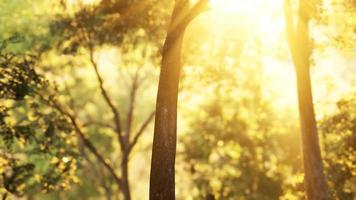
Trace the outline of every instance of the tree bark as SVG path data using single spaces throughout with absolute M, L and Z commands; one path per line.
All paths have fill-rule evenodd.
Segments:
M 175 7 L 171 19 L 170 25 L 163 48 L 161 70 L 158 91 L 156 108 L 154 134 L 151 165 L 150 182 L 150 200 L 175 200 L 175 167 L 176 145 L 177 108 L 178 89 L 181 64 L 181 51 L 185 29 L 185 26 L 180 26 L 179 22 L 188 11 L 189 7 L 189 1 L 183 0 L 176 0 Z
M 154 136 L 153 143 L 150 180 L 150 200 L 175 200 L 175 167 L 176 145 L 177 113 L 177 105 L 179 80 L 181 65 L 181 53 L 184 34 L 186 28 L 192 20 L 205 10 L 207 9 L 208 0 L 200 0 L 190 9 L 190 0 L 176 0 L 165 42 L 163 47 L 161 69 L 158 91 L 155 118 Z
M 310 200 L 328 200 L 330 197 L 325 177 L 323 171 L 323 167 L 316 123 L 313 103 L 312 90 L 310 74 L 310 55 L 311 51 L 309 41 L 309 30 L 310 12 L 306 1 L 300 0 L 299 6 L 297 27 L 295 32 L 293 26 L 293 18 L 292 20 L 290 5 L 285 5 L 290 7 L 286 9 L 286 22 L 288 38 L 291 50 L 297 78 L 298 98 L 300 121 L 302 140 L 303 160 L 305 176 L 305 185 L 307 197 Z

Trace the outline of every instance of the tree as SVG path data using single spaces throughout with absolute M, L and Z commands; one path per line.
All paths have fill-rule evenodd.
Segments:
M 163 47 L 160 79 L 158 89 L 156 107 L 155 124 L 151 166 L 150 183 L 150 200 L 171 200 L 175 199 L 175 166 L 176 144 L 177 104 L 179 79 L 181 65 L 181 52 L 185 30 L 191 21 L 206 8 L 207 2 L 206 0 L 202 0 L 197 3 L 190 9 L 190 0 L 176 0 L 165 42 Z
M 286 0 L 285 3 L 286 30 L 289 44 L 295 68 L 297 79 L 300 120 L 302 139 L 303 159 L 305 175 L 305 187 L 307 196 L 309 200 L 319 200 L 330 199 L 325 177 L 323 173 L 323 166 L 319 144 L 318 135 L 315 117 L 313 102 L 310 75 L 310 56 L 311 52 L 309 40 L 309 22 L 312 16 L 313 11 L 316 10 L 316 3 L 303 0 L 299 1 L 297 26 L 295 29 L 290 2 Z
M 85 127 L 92 127 L 109 129 L 115 133 L 120 149 L 120 155 L 116 156 L 120 158 L 120 173 L 117 173 L 113 166 L 113 163 L 108 163 L 105 154 L 100 152 L 88 138 L 83 144 L 111 174 L 124 197 L 127 200 L 131 199 L 130 185 L 129 180 L 129 162 L 130 156 L 134 147 L 152 120 L 155 112 L 151 111 L 136 131 L 133 122 L 134 122 L 137 99 L 137 93 L 144 76 L 139 66 L 132 77 L 128 94 L 127 114 L 123 115 L 121 110 L 126 110 L 123 105 L 120 110 L 114 101 L 116 101 L 105 86 L 105 79 L 100 71 L 98 63 L 95 57 L 96 50 L 105 45 L 118 46 L 123 52 L 132 51 L 141 46 L 144 41 L 149 46 L 155 46 L 160 43 L 160 35 L 165 22 L 164 12 L 160 10 L 163 6 L 164 2 L 158 4 L 153 0 L 139 1 L 135 0 L 129 1 L 104 1 L 92 7 L 84 7 L 75 13 L 74 16 L 60 16 L 51 26 L 51 30 L 53 34 L 61 36 L 57 46 L 59 50 L 68 55 L 76 55 L 81 49 L 89 53 L 89 62 L 97 80 L 97 85 L 103 100 L 112 116 L 109 123 L 102 119 L 86 120 L 80 120 L 77 114 L 79 110 L 66 105 L 51 104 L 62 111 L 63 115 L 71 119 L 72 123 L 76 130 L 81 135 L 88 135 L 85 130 Z M 142 50 L 141 54 L 146 56 L 148 60 L 145 62 L 154 62 L 158 54 L 147 50 Z M 78 99 L 70 97 L 72 102 Z M 63 104 L 71 105 L 66 102 Z M 142 62 L 136 60 L 133 62 Z

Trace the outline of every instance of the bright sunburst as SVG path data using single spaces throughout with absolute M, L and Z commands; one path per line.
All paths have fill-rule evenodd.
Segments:
M 247 44 L 250 42 L 254 43 L 257 39 L 260 43 L 262 49 L 259 56 L 263 58 L 261 62 L 263 72 L 269 81 L 269 85 L 265 87 L 270 89 L 272 93 L 284 89 L 291 92 L 286 95 L 279 96 L 277 104 L 292 107 L 296 104 L 295 90 L 296 86 L 294 80 L 290 80 L 290 77 L 294 77 L 293 65 L 287 60 L 282 61 L 274 55 L 280 54 L 280 49 L 285 43 L 284 34 L 284 23 L 283 0 L 210 0 L 211 12 L 214 32 L 225 28 L 242 24 L 242 28 L 238 29 L 228 34 L 235 34 L 245 38 L 244 43 Z M 287 50 L 285 50 L 283 55 L 287 57 L 288 53 Z M 227 34 L 223 33 L 221 37 L 226 38 Z M 221 27 L 217 29 L 216 27 Z
M 246 15 L 255 16 L 264 11 L 270 12 L 276 8 L 279 8 L 282 2 L 281 0 L 211 0 L 210 2 L 212 9 L 214 12 L 223 13 L 237 13 Z

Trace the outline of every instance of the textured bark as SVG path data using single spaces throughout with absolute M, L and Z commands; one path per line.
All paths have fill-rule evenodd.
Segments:
M 155 123 L 152 156 L 150 180 L 150 200 L 175 200 L 175 167 L 176 145 L 177 113 L 177 105 L 179 80 L 181 65 L 181 52 L 185 30 L 189 23 L 202 12 L 207 9 L 208 0 L 200 0 L 190 9 L 190 0 L 176 0 L 170 24 L 164 45 L 162 55 L 161 71 L 158 90 L 155 118 Z
M 178 21 L 189 8 L 189 1 L 176 1 L 175 7 L 173 12 L 169 29 L 166 38 L 163 49 L 161 71 L 157 99 L 154 134 L 152 156 L 150 180 L 150 200 L 175 200 L 175 166 L 176 144 L 177 109 L 177 105 L 179 78 L 181 65 L 181 51 L 185 27 L 178 26 Z
M 314 109 L 313 105 L 312 90 L 310 75 L 310 53 L 311 51 L 309 41 L 309 23 L 310 17 L 308 5 L 304 0 L 301 0 L 299 7 L 297 27 L 295 31 L 294 31 L 290 5 L 286 3 L 286 21 L 288 38 L 291 50 L 297 78 L 298 96 L 302 141 L 303 159 L 305 178 L 305 185 L 307 197 L 310 200 L 328 200 L 330 197 L 325 177 L 323 173 L 323 168 L 316 123 Z

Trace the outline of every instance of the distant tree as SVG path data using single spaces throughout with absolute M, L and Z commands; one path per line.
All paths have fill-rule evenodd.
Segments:
M 112 115 L 111 121 L 102 121 L 102 119 L 82 121 L 71 107 L 66 106 L 62 113 L 70 119 L 78 132 L 85 134 L 85 127 L 110 129 L 116 133 L 118 143 L 120 147 L 120 155 L 116 156 L 120 159 L 120 174 L 115 170 L 112 163 L 107 162 L 107 155 L 101 152 L 91 143 L 84 143 L 84 147 L 89 150 L 113 177 L 119 189 L 118 190 L 126 200 L 131 200 L 131 193 L 129 179 L 129 164 L 130 156 L 134 147 L 154 117 L 154 110 L 151 111 L 146 118 L 138 128 L 134 129 L 134 123 L 137 101 L 137 96 L 138 90 L 141 85 L 144 76 L 139 67 L 131 78 L 130 83 L 130 87 L 127 92 L 128 99 L 127 109 L 122 105 L 118 106 L 115 102 L 116 101 L 105 86 L 105 80 L 100 71 L 98 63 L 95 57 L 96 50 L 105 45 L 116 46 L 128 54 L 132 52 L 143 43 L 154 46 L 160 46 L 164 32 L 162 28 L 166 24 L 165 12 L 169 2 L 158 2 L 151 0 L 140 1 L 136 0 L 125 1 L 117 0 L 113 1 L 103 0 L 96 5 L 83 7 L 73 15 L 61 16 L 51 25 L 52 34 L 61 36 L 57 46 L 59 50 L 68 55 L 77 55 L 79 51 L 83 50 L 89 53 L 89 62 L 95 75 L 102 98 Z M 143 49 L 141 55 L 154 61 L 160 54 Z M 122 112 L 122 110 L 127 110 L 126 116 Z M 78 101 L 74 96 L 71 101 Z M 104 187 L 110 189 L 110 187 Z
M 97 85 L 103 100 L 112 116 L 109 121 L 95 117 L 92 120 L 88 119 L 83 119 L 75 112 L 85 112 L 79 108 L 74 109 L 66 102 L 60 106 L 63 114 L 69 118 L 74 126 L 76 131 L 84 135 L 88 135 L 93 129 L 104 129 L 115 132 L 120 149 L 120 155 L 115 156 L 120 160 L 119 164 L 120 168 L 119 172 L 113 167 L 115 161 L 107 162 L 108 155 L 102 152 L 89 139 L 82 145 L 94 155 L 102 166 L 104 166 L 111 175 L 117 186 L 118 190 L 124 197 L 127 200 L 131 199 L 131 193 L 129 179 L 129 161 L 134 147 L 153 119 L 154 115 L 153 109 L 138 127 L 134 124 L 138 101 L 137 95 L 140 87 L 145 76 L 139 66 L 129 82 L 130 87 L 127 91 L 128 101 L 127 105 L 117 105 L 116 100 L 110 93 L 109 89 L 105 87 L 105 79 L 100 71 L 98 62 L 95 57 L 97 50 L 106 45 L 120 48 L 121 53 L 129 55 L 141 47 L 142 59 L 147 59 L 155 63 L 155 60 L 161 56 L 158 51 L 150 52 L 149 48 L 142 49 L 143 45 L 159 49 L 164 38 L 167 14 L 171 5 L 170 1 L 164 1 L 158 2 L 154 0 L 131 0 L 127 1 L 117 0 L 103 0 L 94 5 L 83 6 L 73 14 L 63 15 L 59 15 L 55 21 L 50 25 L 51 34 L 58 36 L 56 50 L 66 55 L 72 55 L 76 56 L 83 51 L 89 54 L 88 59 L 97 80 Z M 103 180 L 103 186 L 108 192 L 108 198 L 110 198 L 110 187 Z M 71 101 L 76 102 L 81 100 L 71 95 Z M 88 162 L 96 166 L 97 162 L 89 162 L 88 156 L 84 156 Z M 66 1 L 62 1 L 63 8 L 67 9 Z M 123 110 L 128 112 L 123 115 Z

